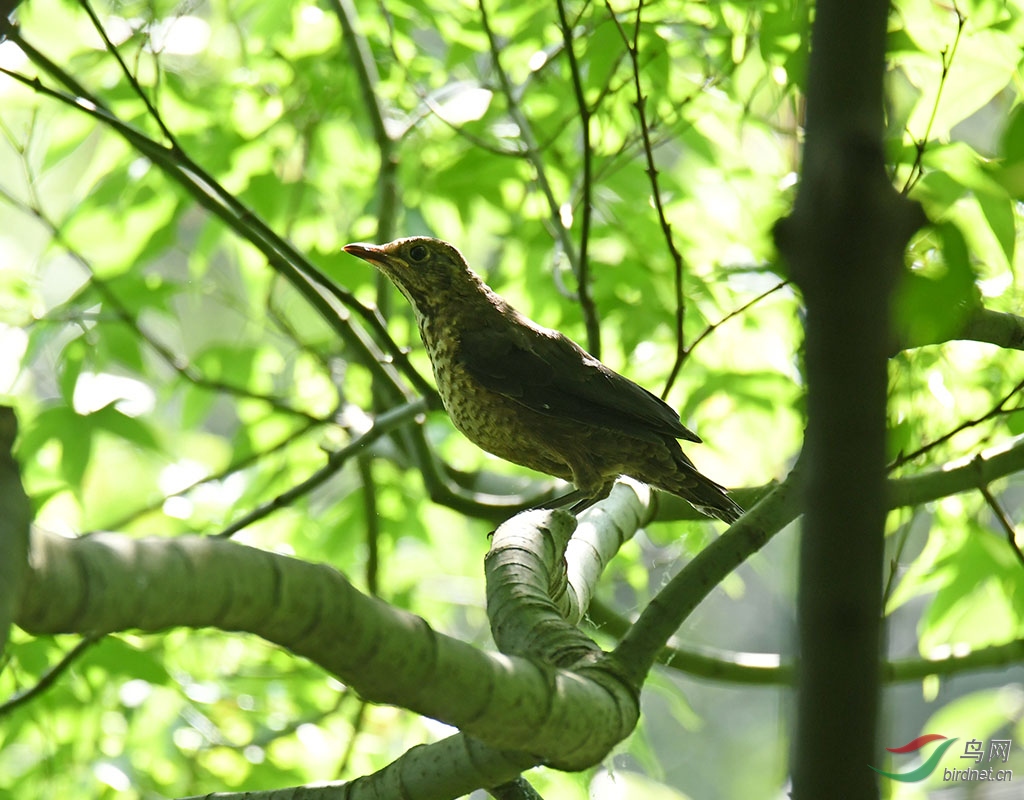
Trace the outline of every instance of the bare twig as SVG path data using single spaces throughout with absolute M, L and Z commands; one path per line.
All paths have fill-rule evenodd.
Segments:
M 507 104 L 509 114 L 517 126 L 525 149 L 524 155 L 533 167 L 538 185 L 548 204 L 551 231 L 570 265 L 574 274 L 579 275 L 578 257 L 567 230 L 561 221 L 560 206 L 554 195 L 531 125 L 519 105 L 517 92 L 509 76 L 502 66 L 500 58 L 501 47 L 490 23 L 485 0 L 478 0 L 481 23 L 488 41 L 493 66 Z
M 579 253 L 576 273 L 578 298 L 586 329 L 588 349 L 595 357 L 600 358 L 601 347 L 600 328 L 598 313 L 590 292 L 590 276 L 588 257 L 588 250 L 592 213 L 592 193 L 593 151 L 591 139 L 591 118 L 594 111 L 588 106 L 584 92 L 579 64 L 575 55 L 573 31 L 566 14 L 564 0 L 556 0 L 564 47 L 568 59 L 573 88 L 581 127 L 583 168 L 581 208 L 581 227 Z
M 961 12 L 955 1 L 952 5 L 957 17 L 957 31 L 951 46 L 943 48 L 941 55 L 942 69 L 937 88 L 935 100 L 924 132 L 921 138 L 914 140 L 916 155 L 907 178 L 901 190 L 902 194 L 907 195 L 923 175 L 923 157 L 929 141 L 932 128 L 936 119 L 940 102 L 953 60 L 968 18 Z
M 1024 552 L 1022 552 L 1016 541 L 1016 531 L 1014 525 L 1007 515 L 1002 506 L 990 491 L 987 485 L 982 485 L 979 489 L 995 516 L 1006 536 L 1010 547 L 1020 563 L 1024 567 Z
M 295 444 L 298 439 L 322 423 L 310 422 L 297 430 L 289 431 L 276 442 L 263 449 L 252 452 L 240 459 L 231 463 L 223 469 L 200 478 L 175 491 L 164 494 L 157 501 L 135 509 L 118 519 L 103 525 L 106 530 L 120 530 L 143 515 L 157 511 L 171 498 L 184 497 L 200 486 L 224 480 L 230 476 L 243 470 L 271 455 Z
M 328 458 L 326 464 L 306 479 L 253 510 L 215 535 L 220 538 L 227 538 L 248 526 L 280 509 L 288 506 L 299 498 L 308 494 L 338 472 L 351 457 L 385 434 L 427 410 L 425 400 L 422 399 L 395 407 L 378 416 L 370 428 L 347 445 L 331 454 Z
M 886 608 L 892 593 L 896 586 L 900 561 L 909 538 L 911 528 L 911 524 L 906 524 L 901 527 L 898 533 L 895 551 L 889 560 L 889 569 L 882 595 L 882 607 Z
M 694 340 L 688 348 L 688 353 L 692 353 L 695 348 L 706 338 L 721 326 L 730 320 L 742 314 L 758 303 L 776 292 L 789 285 L 790 281 L 788 279 L 780 282 L 728 313 L 717 322 L 709 324 Z
M 351 0 L 329 0 L 339 20 L 343 38 L 350 56 L 349 60 L 354 68 L 364 107 L 372 126 L 380 160 L 377 183 L 379 200 L 379 210 L 377 220 L 377 240 L 384 243 L 394 238 L 399 205 L 398 198 L 396 141 L 386 124 L 384 108 L 377 92 L 377 86 L 380 80 L 376 64 L 366 38 L 358 32 L 358 12 Z M 390 305 L 391 287 L 386 277 L 377 272 L 377 301 L 382 315 L 387 317 Z
M 639 40 L 642 20 L 643 0 L 638 0 L 632 41 L 629 37 L 610 4 L 610 0 L 605 0 L 610 15 L 626 47 L 632 66 L 636 100 L 634 104 L 637 111 L 642 138 L 643 148 L 647 163 L 647 172 L 651 185 L 652 196 L 658 216 L 660 226 L 674 265 L 675 291 L 675 318 L 676 356 L 661 395 L 664 399 L 671 389 L 688 354 L 684 339 L 685 301 L 683 288 L 684 276 L 684 263 L 683 258 L 674 241 L 671 225 L 667 218 L 661 196 L 646 110 L 646 101 L 640 79 L 639 50 Z
M 917 458 L 953 438 L 956 434 L 1002 415 L 1021 410 L 1017 408 L 1007 409 L 1006 404 L 1016 395 L 1024 389 L 1024 379 L 1022 379 L 994 406 L 986 413 L 978 417 L 967 420 L 936 439 L 907 454 L 901 454 L 888 465 L 889 472 Z
M 61 675 L 83 656 L 87 650 L 103 638 L 104 634 L 91 634 L 86 636 L 62 657 L 60 661 L 43 674 L 33 686 L 15 695 L 0 705 L 0 718 L 4 717 L 23 705 L 30 702 L 38 697 L 54 685 Z
M 156 123 L 173 151 L 182 152 L 175 137 L 146 93 L 142 88 L 136 76 L 128 67 L 117 48 L 109 38 L 105 29 L 88 0 L 79 0 L 80 4 L 90 19 L 94 27 L 102 39 L 106 48 L 117 61 L 125 77 L 132 89 L 143 102 L 148 112 Z
M 336 776 L 339 780 L 343 778 L 350 764 L 355 753 L 355 746 L 358 738 L 362 731 L 368 707 L 368 703 L 365 700 L 359 699 L 358 705 L 352 718 L 351 725 L 352 730 L 337 769 Z
M 358 455 L 356 461 L 362 487 L 363 510 L 365 519 L 367 554 L 365 570 L 367 590 L 372 596 L 378 596 L 379 558 L 379 541 L 380 533 L 379 514 L 377 504 L 377 493 L 378 489 L 373 472 L 373 461 L 366 453 Z

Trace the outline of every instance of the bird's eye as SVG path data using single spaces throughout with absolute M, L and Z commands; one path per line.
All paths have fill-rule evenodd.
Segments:
M 422 261 L 428 256 L 428 249 L 423 245 L 414 245 L 409 251 L 410 258 L 417 262 Z

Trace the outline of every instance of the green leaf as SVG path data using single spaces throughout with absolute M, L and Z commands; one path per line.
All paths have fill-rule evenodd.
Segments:
M 930 217 L 934 219 L 940 218 L 943 214 L 967 193 L 967 188 L 946 171 L 938 170 L 926 173 L 914 188 L 913 197 L 924 205 Z
M 1024 103 L 1016 107 L 1010 114 L 1005 126 L 1001 139 L 1001 154 L 1006 165 L 1024 162 Z
M 939 251 L 929 257 L 928 272 L 905 272 L 895 295 L 894 312 L 897 326 L 906 343 L 928 343 L 944 341 L 955 336 L 962 326 L 964 319 L 977 300 L 975 277 L 965 239 L 957 227 L 950 222 L 936 226 L 939 237 Z
M 968 534 L 956 550 L 951 550 L 935 564 L 935 572 L 943 581 L 921 622 L 920 645 L 922 653 L 926 655 L 936 648 L 946 646 L 950 642 L 978 647 L 1006 642 L 1019 637 L 1023 623 L 1019 612 L 1015 613 L 1015 579 L 1007 583 L 1001 579 L 1004 574 L 1016 576 L 1019 565 L 1011 555 L 1008 544 L 980 525 L 967 522 Z
M 1002 162 L 995 171 L 995 178 L 1010 196 L 1018 200 L 1024 199 L 1024 104 L 1019 104 L 1011 113 L 1002 135 L 1000 151 L 1003 158 Z
M 919 138 L 924 136 L 927 130 L 930 139 L 945 140 L 949 135 L 951 130 L 984 106 L 1012 80 L 1020 58 L 1020 44 L 1015 36 L 996 30 L 990 29 L 975 32 L 961 39 L 943 84 L 938 80 L 942 70 L 942 55 L 939 49 L 925 48 L 921 54 L 904 57 L 903 64 L 911 73 L 912 79 L 923 91 L 920 101 L 908 121 L 908 129 L 912 136 Z M 951 47 L 956 28 L 951 24 L 943 47 Z
M 65 406 L 56 406 L 45 410 L 34 418 L 22 436 L 21 447 L 26 456 L 33 456 L 39 453 L 47 443 L 54 441 L 60 444 L 61 450 L 58 472 L 66 483 L 76 491 L 81 487 L 84 474 L 92 453 L 93 431 L 88 418 L 77 414 L 72 408 Z
M 1011 433 L 1018 436 L 1024 433 L 1024 409 L 1020 409 L 1008 414 L 1005 418 L 1008 430 Z
M 119 638 L 108 636 L 89 651 L 86 660 L 87 664 L 93 667 L 102 667 L 104 672 L 112 676 L 144 680 L 153 684 L 164 685 L 172 683 L 165 666 L 157 658 L 163 656 L 161 652 L 134 646 Z
M 161 448 L 155 436 L 148 426 L 141 420 L 128 416 L 117 410 L 115 406 L 116 401 L 88 415 L 90 425 L 96 430 L 104 430 L 120 438 L 146 449 L 159 452 Z
M 81 336 L 68 343 L 63 350 L 59 364 L 58 383 L 64 403 L 69 407 L 73 406 L 74 391 L 79 377 L 82 371 L 89 349 Z
M 1008 264 L 1013 264 L 1017 234 L 1016 227 L 1017 223 L 1015 205 L 1012 199 L 1002 194 L 997 195 L 981 192 L 977 194 L 977 200 L 983 214 L 1005 257 Z

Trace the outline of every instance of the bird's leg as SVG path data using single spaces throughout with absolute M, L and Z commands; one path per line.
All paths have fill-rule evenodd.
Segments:
M 596 487 L 592 484 L 574 490 L 544 503 L 538 508 L 551 510 L 558 509 L 567 509 L 570 513 L 577 515 L 597 502 L 607 497 L 614 485 L 614 479 L 600 482 Z
M 571 514 L 577 515 L 594 504 L 600 499 L 602 498 L 594 496 L 586 496 L 588 497 L 583 497 L 568 509 Z
M 580 502 L 589 499 L 580 489 L 575 489 L 567 493 L 555 497 L 536 507 L 547 511 L 548 510 L 565 509 L 572 503 Z M 576 507 L 572 506 L 573 510 Z
M 583 496 L 569 509 L 570 513 L 577 515 L 594 504 L 608 497 L 616 481 L 612 479 L 601 484 L 596 490 L 592 490 L 584 493 L 582 489 L 576 490 Z
M 570 496 L 579 498 L 569 509 L 570 513 L 577 515 L 597 502 L 606 498 L 610 493 L 616 479 L 602 479 L 598 483 L 576 484 L 579 488 Z

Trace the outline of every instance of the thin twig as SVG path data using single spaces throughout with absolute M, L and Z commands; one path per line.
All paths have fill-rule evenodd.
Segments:
M 378 596 L 379 558 L 379 539 L 381 534 L 377 501 L 378 489 L 374 475 L 372 458 L 367 453 L 361 453 L 356 459 L 362 487 L 363 510 L 365 519 L 367 554 L 365 569 L 367 592 L 373 596 Z
M 559 244 L 574 273 L 579 275 L 578 258 L 567 230 L 561 221 L 560 205 L 555 198 L 531 125 L 519 105 L 516 91 L 507 73 L 501 65 L 500 56 L 501 49 L 496 36 L 491 27 L 485 0 L 478 0 L 481 23 L 488 41 L 492 64 L 504 94 L 509 114 L 519 129 L 519 133 L 525 148 L 525 156 L 534 169 L 537 183 L 548 204 L 551 230 Z
M 1024 389 L 1024 380 L 1020 380 L 999 402 L 983 415 L 963 422 L 943 435 L 911 452 L 906 454 L 901 454 L 888 465 L 887 469 L 891 471 L 925 454 L 936 447 L 948 441 L 960 432 L 1005 414 L 1016 412 L 1020 408 L 1006 409 L 1006 404 L 1016 395 Z
M 201 486 L 221 481 L 288 447 L 292 447 L 301 437 L 320 424 L 310 422 L 304 427 L 285 433 L 281 439 L 264 449 L 251 452 L 244 457 L 231 463 L 221 470 L 202 477 L 175 491 L 164 494 L 157 501 L 136 509 L 113 521 L 104 524 L 104 530 L 122 530 L 134 521 L 146 514 L 158 511 L 170 498 L 184 497 Z
M 88 634 L 69 651 L 30 688 L 16 694 L 0 705 L 0 718 L 5 717 L 21 706 L 32 701 L 54 685 L 61 675 L 85 654 L 87 650 L 103 638 L 105 634 Z
M 909 538 L 911 528 L 911 524 L 904 524 L 901 528 L 898 535 L 895 551 L 889 561 L 889 573 L 883 590 L 882 599 L 882 607 L 886 608 L 892 593 L 895 589 L 898 576 L 899 564 Z
M 941 97 L 946 84 L 951 66 L 967 21 L 966 16 L 962 13 L 954 0 L 953 7 L 957 17 L 957 31 L 952 45 L 943 49 L 940 54 L 942 65 L 942 69 L 929 119 L 922 137 L 914 140 L 916 155 L 901 193 L 907 195 L 923 175 L 923 157 L 928 144 L 933 126 L 936 119 Z
M 358 12 L 351 0 L 329 0 L 341 26 L 342 36 L 350 56 L 349 60 L 353 67 L 363 100 L 363 104 L 372 126 L 380 160 L 377 183 L 379 202 L 376 239 L 380 242 L 390 241 L 394 236 L 399 204 L 398 199 L 396 141 L 387 127 L 383 106 L 376 90 L 380 80 L 376 64 L 366 38 L 357 32 Z M 376 276 L 378 306 L 382 315 L 388 317 L 392 289 L 385 275 L 378 272 Z
M 351 732 L 345 749 L 340 760 L 336 773 L 336 778 L 340 780 L 345 777 L 345 774 L 352 760 L 355 750 L 355 746 L 364 724 L 367 710 L 369 706 L 367 702 L 360 698 L 351 723 Z
M 390 431 L 426 411 L 426 401 L 421 399 L 391 409 L 379 415 L 365 432 L 345 446 L 330 455 L 325 465 L 303 481 L 256 508 L 214 535 L 219 538 L 227 538 L 280 509 L 288 506 L 301 497 L 306 495 L 325 482 L 342 468 L 348 459 Z
M 579 66 L 574 49 L 573 31 L 566 14 L 564 0 L 557 0 L 557 8 L 580 122 L 582 142 L 583 176 L 581 206 L 581 227 L 579 251 L 576 273 L 578 298 L 586 330 L 588 349 L 597 359 L 601 356 L 601 334 L 597 309 L 590 291 L 590 276 L 588 252 L 592 213 L 592 195 L 593 151 L 591 140 L 591 121 L 593 110 L 587 105 Z
M 304 725 L 318 725 L 322 724 L 339 711 L 349 698 L 356 699 L 356 693 L 350 689 L 345 688 L 337 691 L 334 703 L 328 708 L 322 710 L 317 708 L 299 716 L 291 719 L 282 725 L 275 725 L 271 728 L 261 728 L 256 734 L 246 741 L 223 744 L 236 750 L 243 750 L 251 746 L 267 749 L 275 742 L 293 735 Z
M 676 355 L 661 395 L 665 399 L 671 389 L 688 354 L 684 339 L 685 299 L 683 287 L 684 275 L 684 264 L 682 256 L 675 244 L 671 224 L 667 219 L 657 178 L 658 172 L 654 156 L 646 110 L 646 101 L 640 79 L 639 52 L 639 40 L 642 20 L 643 0 L 638 0 L 632 41 L 629 37 L 610 4 L 610 0 L 605 0 L 607 8 L 626 47 L 632 66 L 636 100 L 634 104 L 637 111 L 647 165 L 646 171 L 650 181 L 653 201 L 658 215 L 660 226 L 674 265 Z
M 1022 552 L 1016 541 L 1016 531 L 1014 526 L 1002 506 L 990 491 L 987 485 L 981 485 L 979 489 L 995 516 L 1006 536 L 1009 544 L 1013 552 L 1023 567 L 1024 565 L 1024 552 Z
M 690 353 L 706 338 L 728 321 L 742 314 L 758 303 L 776 292 L 789 285 L 790 281 L 788 279 L 782 281 L 733 310 L 716 322 L 708 325 L 694 340 L 689 346 L 688 351 Z

